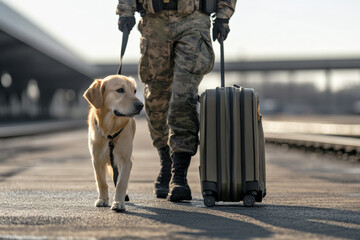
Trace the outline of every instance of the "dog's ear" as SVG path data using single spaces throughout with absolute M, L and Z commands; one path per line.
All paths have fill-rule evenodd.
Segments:
M 135 79 L 131 77 L 126 77 L 133 85 L 136 89 L 137 85 Z
M 96 108 L 98 109 L 102 107 L 103 103 L 103 96 L 105 88 L 105 85 L 103 81 L 101 80 L 96 79 L 85 92 L 83 96 L 88 102 Z

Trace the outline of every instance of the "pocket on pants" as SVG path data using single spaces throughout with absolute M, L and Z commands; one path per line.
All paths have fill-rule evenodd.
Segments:
M 204 75 L 208 73 L 213 69 L 215 56 L 213 50 L 211 41 L 209 33 L 201 32 L 200 31 L 201 38 L 199 42 L 196 60 L 191 72 L 195 74 L 202 75 Z
M 139 79 L 144 83 L 148 83 L 150 82 L 149 73 L 149 58 L 147 53 L 148 47 L 148 42 L 146 38 L 145 37 L 141 37 L 140 42 L 140 48 L 141 56 L 139 61 L 138 70 Z

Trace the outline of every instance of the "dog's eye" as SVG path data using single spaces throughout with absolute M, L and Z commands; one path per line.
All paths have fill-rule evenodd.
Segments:
M 137 91 L 137 90 L 135 88 L 134 93 L 135 95 Z
M 123 88 L 120 88 L 116 90 L 118 93 L 124 93 L 125 92 Z

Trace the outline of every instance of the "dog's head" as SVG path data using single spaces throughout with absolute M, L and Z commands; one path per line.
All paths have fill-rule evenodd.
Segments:
M 130 78 L 120 75 L 112 75 L 100 80 L 98 79 L 94 81 L 84 94 L 84 98 L 94 107 L 97 109 L 103 109 L 107 111 L 111 111 L 115 116 L 122 117 L 132 117 L 135 115 L 140 113 L 144 105 L 136 96 L 136 83 L 134 79 Z

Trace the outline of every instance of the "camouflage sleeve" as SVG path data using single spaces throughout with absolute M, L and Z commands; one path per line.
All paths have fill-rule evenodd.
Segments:
M 127 17 L 134 16 L 134 14 L 136 10 L 136 0 L 119 0 L 118 3 L 116 13 L 118 15 L 121 17 Z
M 217 7 L 216 17 L 218 18 L 225 19 L 230 19 L 233 14 L 235 10 L 236 0 L 218 0 Z

